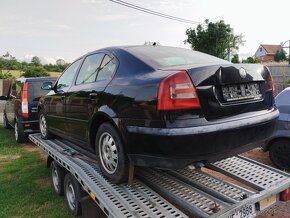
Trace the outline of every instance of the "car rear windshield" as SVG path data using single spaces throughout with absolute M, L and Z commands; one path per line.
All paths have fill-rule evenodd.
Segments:
M 216 57 L 199 52 L 188 49 L 171 47 L 153 46 L 142 46 L 138 47 L 131 47 L 127 50 L 131 53 L 140 59 L 147 63 L 152 64 L 160 68 L 173 67 L 171 66 L 186 65 L 215 64 L 230 63 L 226 61 Z
M 29 101 L 37 101 L 41 98 L 40 97 L 45 95 L 50 91 L 41 89 L 42 84 L 45 82 L 49 82 L 49 80 L 44 80 L 46 81 L 37 81 L 29 82 L 28 87 L 28 95 Z M 52 83 L 56 82 L 54 81 L 56 80 L 51 80 Z

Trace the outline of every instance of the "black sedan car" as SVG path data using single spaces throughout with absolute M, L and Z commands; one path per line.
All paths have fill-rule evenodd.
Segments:
M 44 83 L 42 88 L 51 90 L 47 96 L 41 98 L 38 110 L 42 137 L 46 139 L 53 134 L 60 136 L 96 153 L 102 172 L 114 182 L 118 183 L 124 181 L 128 174 L 128 167 L 129 159 L 134 165 L 164 168 L 181 168 L 190 164 L 212 162 L 253 148 L 259 145 L 272 134 L 274 124 L 279 112 L 274 106 L 274 86 L 272 78 L 268 69 L 261 65 L 234 65 L 229 62 L 195 51 L 180 48 L 157 46 L 128 46 L 106 48 L 89 53 L 74 61 L 63 73 L 53 87 L 51 83 Z

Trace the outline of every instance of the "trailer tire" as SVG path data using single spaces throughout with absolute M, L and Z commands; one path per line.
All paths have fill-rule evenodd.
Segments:
M 52 161 L 50 165 L 51 181 L 53 189 L 56 194 L 61 196 L 64 195 L 64 186 L 65 170 L 54 161 Z
M 84 193 L 81 188 L 79 183 L 78 182 L 71 173 L 67 173 L 64 180 L 64 190 L 66 203 L 69 211 L 73 216 L 80 216 L 82 212 L 81 201 L 81 200 L 84 195 Z
M 103 123 L 99 128 L 96 136 L 95 145 L 95 149 L 99 164 L 100 168 L 102 172 L 106 177 L 110 179 L 110 181 L 116 184 L 120 183 L 125 182 L 128 177 L 128 158 L 123 146 L 122 141 L 118 133 L 113 126 L 109 123 Z
M 281 139 L 274 141 L 271 145 L 269 150 L 269 154 L 270 158 L 274 165 L 281 169 L 285 169 L 289 170 L 290 168 L 290 160 L 289 156 L 290 150 L 290 139 Z

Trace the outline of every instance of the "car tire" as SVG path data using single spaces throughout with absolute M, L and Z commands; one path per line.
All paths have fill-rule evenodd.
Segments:
M 53 189 L 54 190 L 56 194 L 61 196 L 64 195 L 64 184 L 65 174 L 65 170 L 54 161 L 52 161 L 50 165 L 51 181 Z
M 82 190 L 79 183 L 78 182 L 71 173 L 67 173 L 64 180 L 64 187 L 65 199 L 69 212 L 74 216 L 80 216 L 82 212 L 81 201 L 81 200 L 84 195 L 84 191 L 82 191 Z
M 3 116 L 3 127 L 7 129 L 11 129 L 12 128 L 10 124 L 8 123 L 6 114 L 4 111 Z
M 120 137 L 118 133 L 113 126 L 109 123 L 105 123 L 100 126 L 96 135 L 95 145 L 95 149 L 99 164 L 101 170 L 104 175 L 112 182 L 116 184 L 120 183 L 125 182 L 128 177 L 128 158 L 126 153 L 125 153 L 123 145 Z
M 17 121 L 15 121 L 14 129 L 15 137 L 16 142 L 21 143 L 23 143 L 27 141 L 28 139 L 27 135 L 24 133 L 23 129 L 22 129 Z
M 52 134 L 48 131 L 47 122 L 45 114 L 43 110 L 40 110 L 39 115 L 39 128 L 41 135 L 42 138 L 45 139 L 49 139 L 53 138 Z
M 285 169 L 289 170 L 290 168 L 290 139 L 280 139 L 272 143 L 269 149 L 269 155 L 272 162 L 275 165 L 279 168 L 281 169 Z

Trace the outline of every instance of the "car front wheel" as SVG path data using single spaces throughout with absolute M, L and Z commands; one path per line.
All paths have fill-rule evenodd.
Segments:
M 273 163 L 273 164 L 282 169 L 286 169 L 289 170 L 290 168 L 290 139 L 279 139 L 272 144 L 269 150 L 269 154 L 270 158 Z
M 108 178 L 114 183 L 120 183 L 125 182 L 128 177 L 128 159 L 125 153 L 121 139 L 118 133 L 110 123 L 103 123 L 99 128 L 96 136 L 95 145 L 95 149 L 100 167 L 103 174 Z

